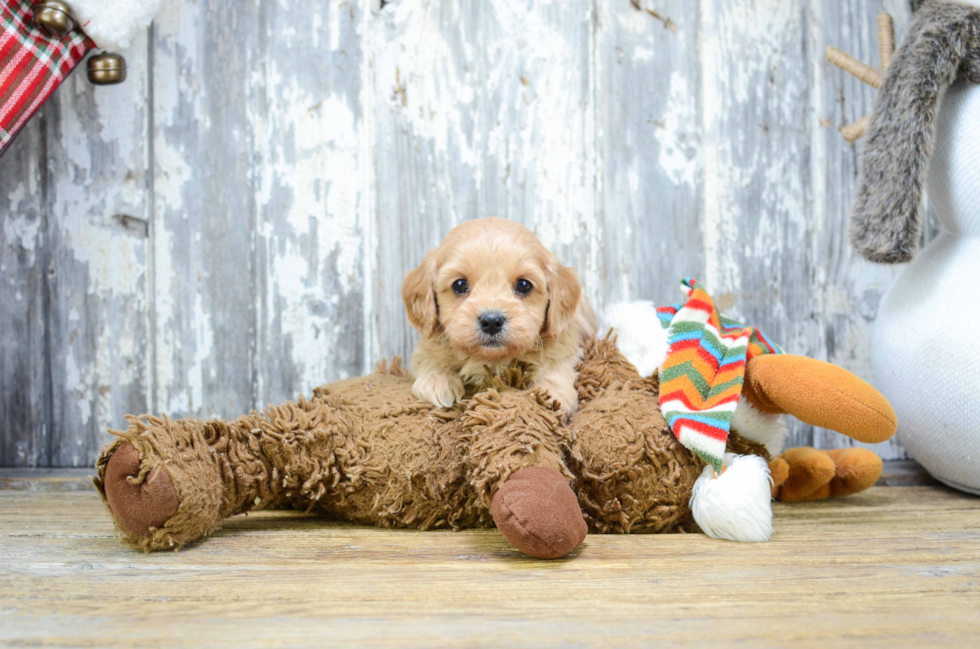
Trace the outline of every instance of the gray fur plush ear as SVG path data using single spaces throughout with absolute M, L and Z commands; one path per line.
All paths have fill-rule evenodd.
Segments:
M 912 260 L 921 234 L 920 204 L 928 161 L 932 151 L 936 118 L 942 93 L 957 78 L 980 82 L 980 10 L 961 3 L 940 0 L 921 0 L 902 43 L 888 67 L 871 115 L 863 152 L 857 198 L 851 218 L 851 242 L 855 249 L 868 260 L 881 263 L 900 263 Z

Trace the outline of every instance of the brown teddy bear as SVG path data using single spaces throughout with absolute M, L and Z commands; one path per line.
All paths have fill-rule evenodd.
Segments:
M 316 388 L 313 399 L 287 403 L 231 421 L 133 417 L 98 459 L 96 485 L 129 545 L 145 550 L 175 549 L 215 532 L 225 517 L 249 511 L 287 507 L 380 526 L 422 529 L 496 527 L 518 550 L 537 558 L 567 556 L 591 531 L 599 533 L 702 531 L 714 537 L 752 541 L 767 540 L 772 531 L 770 497 L 799 500 L 851 494 L 872 485 L 882 470 L 879 457 L 864 448 L 828 453 L 798 448 L 772 460 L 782 442 L 775 423 L 783 412 L 872 444 L 890 438 L 896 427 L 893 409 L 875 389 L 841 368 L 808 358 L 783 354 L 755 357 L 746 364 L 741 415 L 736 412 L 721 474 L 679 443 L 660 412 L 658 375 L 643 377 L 609 337 L 589 342 L 578 370 L 579 409 L 566 425 L 545 393 L 528 387 L 529 377 L 517 367 L 446 410 L 412 397 L 412 380 L 398 359 L 369 375 Z

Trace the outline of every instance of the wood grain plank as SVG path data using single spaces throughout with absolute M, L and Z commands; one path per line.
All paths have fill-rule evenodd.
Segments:
M 670 304 L 679 301 L 678 281 L 684 276 L 703 277 L 705 266 L 702 227 L 704 181 L 702 160 L 699 75 L 700 14 L 698 4 L 683 0 L 622 2 L 605 0 L 598 3 L 595 56 L 599 201 L 597 217 L 601 225 L 601 273 L 599 291 L 605 303 L 633 299 L 653 300 L 656 304 Z
M 808 56 L 810 60 L 811 108 L 809 115 L 810 141 L 811 207 L 808 218 L 807 241 L 799 243 L 809 248 L 807 278 L 787 288 L 807 296 L 806 311 L 797 312 L 798 344 L 810 355 L 841 365 L 867 381 L 872 381 L 871 336 L 880 301 L 902 268 L 868 263 L 853 252 L 848 241 L 849 214 L 856 190 L 858 165 L 862 141 L 852 146 L 841 137 L 838 128 L 855 121 L 871 110 L 876 91 L 841 72 L 823 58 L 827 46 L 833 45 L 879 68 L 876 16 L 883 8 L 894 16 L 897 39 L 901 39 L 910 14 L 907 1 L 891 0 L 881 3 L 850 0 L 845 2 L 811 0 L 809 10 Z M 908 457 L 896 439 L 879 445 L 861 445 L 830 431 L 798 426 L 788 441 L 792 444 L 833 448 L 853 445 L 870 447 L 886 459 L 902 459 Z
M 805 277 L 808 260 L 805 248 L 799 245 L 807 236 L 808 79 L 805 6 L 800 2 L 721 2 L 701 1 L 701 99 L 702 103 L 705 217 L 702 225 L 705 244 L 705 282 L 723 309 L 746 322 L 757 324 L 788 349 L 805 353 L 797 341 L 795 317 L 804 309 L 809 298 L 803 286 L 793 286 Z
M 46 241 L 52 259 L 48 275 L 51 391 L 52 407 L 51 466 L 92 466 L 102 445 L 110 439 L 106 429 L 118 427 L 126 414 L 148 408 L 148 360 L 143 353 L 149 340 L 146 276 L 149 228 L 148 169 L 148 118 L 146 100 L 148 82 L 146 34 L 140 34 L 127 54 L 128 78 L 126 84 L 110 87 L 93 87 L 82 73 L 71 76 L 51 99 L 56 116 L 47 132 L 48 169 L 46 198 L 49 217 Z
M 0 643 L 90 646 L 170 644 L 175 645 L 342 644 L 381 646 L 409 642 L 426 645 L 576 644 L 621 646 L 626 643 L 694 644 L 709 638 L 713 644 L 747 643 L 756 646 L 828 643 L 855 645 L 970 643 L 980 631 L 980 567 L 975 550 L 980 537 L 980 500 L 940 487 L 888 487 L 822 503 L 775 505 L 776 536 L 765 545 L 716 541 L 701 535 L 592 535 L 567 561 L 543 562 L 519 556 L 495 530 L 458 532 L 386 530 L 329 521 L 291 511 L 265 512 L 233 518 L 213 538 L 177 553 L 140 554 L 121 546 L 95 493 L 0 492 Z
M 373 332 L 368 326 L 364 287 L 372 261 L 369 149 L 364 121 L 366 60 L 361 43 L 366 34 L 367 2 L 229 4 L 209 2 L 168 7 L 157 21 L 155 48 L 155 129 L 156 203 L 154 253 L 155 355 L 158 374 L 155 408 L 177 416 L 218 414 L 228 416 L 289 399 L 320 384 L 369 370 Z
M 591 294 L 597 295 L 598 252 L 594 204 L 594 114 L 591 87 L 592 3 L 584 0 L 562 3 L 515 3 L 424 0 L 420 2 L 389 3 L 380 11 L 373 29 L 378 231 L 380 236 L 376 305 L 382 354 L 409 354 L 416 337 L 406 321 L 400 295 L 401 278 L 455 225 L 465 219 L 495 215 L 526 223 L 568 264 L 576 266 Z
M 11 329 L 4 329 L 4 348 L 23 347 L 4 360 L 5 403 L 2 464 L 45 466 L 89 466 L 107 439 L 106 428 L 118 425 L 125 413 L 147 408 L 147 363 L 142 353 L 148 340 L 145 274 L 148 230 L 146 189 L 147 137 L 145 96 L 147 84 L 146 38 L 137 38 L 128 59 L 129 79 L 125 85 L 109 88 L 92 87 L 83 74 L 72 75 L 61 85 L 4 161 L 5 194 L 10 216 L 5 222 L 4 264 L 13 281 L 5 284 L 2 301 Z M 17 171 L 8 175 L 7 164 Z
M 49 440 L 51 432 L 51 404 L 46 316 L 48 309 L 47 276 L 50 266 L 49 248 L 46 244 L 47 214 L 45 206 L 46 152 L 46 127 L 53 111 L 43 106 L 33 120 L 26 125 L 0 161 L 0 212 L 3 216 L 0 233 L 0 389 L 0 466 L 43 466 L 49 463 Z
M 256 4 L 207 1 L 195 3 L 166 3 L 154 27 L 153 112 L 154 175 L 153 256 L 153 365 L 156 371 L 152 410 L 176 416 L 234 416 L 253 408 L 252 354 L 256 339 L 256 272 L 253 253 L 256 211 L 251 162 L 255 134 L 249 126 L 249 80 L 262 63 L 258 53 L 259 9 Z
M 368 103 L 369 57 L 363 43 L 368 36 L 369 2 L 287 3 L 262 3 L 258 19 L 260 52 L 256 56 L 255 69 L 247 71 L 250 89 L 247 123 L 254 134 L 253 175 L 256 190 L 255 265 L 258 317 L 253 368 L 257 406 L 282 402 L 323 383 L 364 373 L 373 367 L 374 335 L 365 300 L 370 296 L 375 249 L 370 186 L 372 162 Z
M 93 479 L 96 473 L 93 468 L 58 468 L 54 469 L 38 468 L 7 468 L 0 470 L 0 490 L 43 491 L 90 491 L 94 489 Z

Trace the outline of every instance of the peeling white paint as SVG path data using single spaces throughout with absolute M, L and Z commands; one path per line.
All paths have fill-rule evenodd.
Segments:
M 771 151 L 765 148 L 771 130 L 805 126 L 805 117 L 794 100 L 778 101 L 771 96 L 792 97 L 799 95 L 809 81 L 805 76 L 782 75 L 777 87 L 769 76 L 779 74 L 773 67 L 797 44 L 793 37 L 799 25 L 800 7 L 798 3 L 773 0 L 749 3 L 702 0 L 701 70 L 704 144 L 705 221 L 703 226 L 706 260 L 706 283 L 713 291 L 739 293 L 746 270 L 734 244 L 739 241 L 740 221 L 745 218 L 739 197 L 763 180 L 761 201 L 769 212 L 757 216 L 763 220 L 763 235 L 767 219 L 775 219 L 784 228 L 784 218 L 806 219 L 802 187 L 791 185 L 799 180 L 784 170 L 798 167 L 798 161 L 807 154 L 791 140 L 781 142 Z M 770 113 L 751 116 L 752 122 L 733 132 L 733 115 L 740 115 L 746 108 L 765 109 Z M 757 239 L 771 246 L 758 258 L 761 263 L 780 249 L 773 248 L 774 238 L 760 235 Z M 774 199 L 783 205 L 767 203 L 766 198 Z M 740 316 L 737 302 L 732 314 Z M 733 33 L 739 34 L 738 40 L 727 37 Z
M 723 58 L 720 43 L 717 38 L 706 38 L 701 41 L 700 55 L 703 147 L 702 152 L 704 183 L 704 219 L 702 227 L 705 258 L 704 285 L 715 291 L 729 289 L 736 282 L 727 283 L 722 270 L 734 267 L 734 259 L 722 249 L 721 243 L 726 225 L 724 211 L 731 200 L 728 190 L 721 178 L 729 161 L 725 160 L 718 148 L 723 145 L 720 131 L 723 114 L 721 85 Z M 719 27 L 713 0 L 701 0 L 702 31 L 709 34 L 718 32 Z
M 361 197 L 359 208 L 364 246 L 362 274 L 363 290 L 363 311 L 361 324 L 362 336 L 362 373 L 368 373 L 383 356 L 380 346 L 380 335 L 377 314 L 376 293 L 380 279 L 378 272 L 379 239 L 376 166 L 374 157 L 376 149 L 377 133 L 375 113 L 376 99 L 373 85 L 375 64 L 374 32 L 373 27 L 377 22 L 369 13 L 367 19 L 360 22 L 357 28 L 357 35 L 365 42 L 370 44 L 364 51 L 360 65 L 359 75 L 361 80 L 359 97 L 364 117 L 361 124 L 359 157 L 363 165 L 360 182 Z
M 656 132 L 657 139 L 660 144 L 659 163 L 667 176 L 676 184 L 695 185 L 701 166 L 701 161 L 698 154 L 697 137 L 698 123 L 697 108 L 694 94 L 689 87 L 688 79 L 678 71 L 671 75 L 667 106 L 661 119 L 661 125 Z
M 112 226 L 93 225 L 86 218 L 63 221 L 75 259 L 87 265 L 89 277 L 88 294 L 126 298 L 140 294 L 143 288 L 143 241 L 136 243 L 130 237 L 120 236 Z
M 158 395 L 148 409 L 173 415 L 234 414 L 213 395 L 217 372 L 241 373 L 254 392 L 233 397 L 265 403 L 273 389 L 297 391 L 371 367 L 380 356 L 406 350 L 411 339 L 398 295 L 399 279 L 454 222 L 491 213 L 524 221 L 582 277 L 585 292 L 599 307 L 614 294 L 647 298 L 649 268 L 677 269 L 668 283 L 695 269 L 680 266 L 698 256 L 661 232 L 684 233 L 676 221 L 701 218 L 706 287 L 733 302 L 730 314 L 761 313 L 782 327 L 787 347 L 840 363 L 863 377 L 870 377 L 869 330 L 894 271 L 857 261 L 846 247 L 843 223 L 853 180 L 838 168 L 853 168 L 853 154 L 820 122 L 834 112 L 838 83 L 822 62 L 822 49 L 842 30 L 828 23 L 837 7 L 823 0 L 699 0 L 697 11 L 681 0 L 664 0 L 655 8 L 675 21 L 676 32 L 626 2 L 402 1 L 373 14 L 370 0 L 314 4 L 300 16 L 292 2 L 281 0 L 273 9 L 276 34 L 262 33 L 257 2 L 243 4 L 238 35 L 258 38 L 255 50 L 229 52 L 204 5 L 194 2 L 169 3 L 155 24 L 153 178 L 147 181 L 145 105 L 149 76 L 145 43 L 129 52 L 130 78 L 123 86 L 94 90 L 77 74 L 59 91 L 53 134 L 50 222 L 26 216 L 41 188 L 34 170 L 0 182 L 13 213 L 2 223 L 5 245 L 21 257 L 5 256 L 0 265 L 5 274 L 14 262 L 34 267 L 36 253 L 56 244 L 65 317 L 58 347 L 65 419 L 78 429 L 67 432 L 62 461 L 88 465 L 93 449 L 92 430 L 122 425 L 121 410 L 139 389 Z M 235 215 L 250 232 L 249 250 L 231 252 L 201 232 L 210 212 L 225 207 L 199 191 L 198 178 L 215 171 L 195 138 L 223 133 L 229 146 L 245 151 L 255 213 Z M 617 64 L 658 72 L 658 84 L 626 117 L 634 121 L 620 143 L 608 144 L 618 97 L 602 97 Z M 240 257 L 241 268 L 220 279 L 256 287 L 233 313 L 218 310 L 203 256 Z M 241 123 L 210 110 L 222 63 L 250 73 L 221 82 L 246 89 Z M 873 45 L 874 3 L 853 3 L 849 11 L 866 16 L 845 38 L 863 47 Z M 232 364 L 219 356 L 224 336 L 254 330 L 254 346 Z M 120 225 L 117 215 L 150 220 L 149 239 Z M 11 278 L 7 294 L 16 305 L 38 302 Z M 771 87 L 766 79 L 786 65 L 806 71 Z M 900 24 L 908 17 L 904 0 L 884 0 Z M 610 245 L 627 240 L 659 265 Z M 617 59 L 613 33 L 632 43 Z M 148 214 L 147 184 L 154 187 L 155 213 Z M 18 458 L 36 452 L 18 444 Z M 871 92 L 847 104 L 854 110 Z
M 193 313 L 197 314 L 193 331 L 194 335 L 194 350 L 191 363 L 186 375 L 187 384 L 185 390 L 176 392 L 175 397 L 170 403 L 171 412 L 200 412 L 209 413 L 214 407 L 204 402 L 204 383 L 206 378 L 214 378 L 205 376 L 205 365 L 211 358 L 215 333 L 213 328 L 209 311 L 205 308 L 201 291 L 196 291 L 195 295 Z
M 654 55 L 654 51 L 650 48 L 643 47 L 639 47 L 633 50 L 633 60 L 637 62 L 642 62 L 651 61 Z
M 28 253 L 27 264 L 30 268 L 34 263 L 34 253 L 39 243 L 39 228 L 42 221 L 38 218 L 29 219 L 25 216 L 20 216 L 16 211 L 4 218 L 4 236 L 8 245 L 16 245 Z M 15 195 L 11 195 L 11 203 L 16 204 L 20 202 Z
M 258 209 L 263 221 L 260 227 L 262 245 L 267 251 L 271 276 L 264 302 L 269 307 L 262 315 L 266 329 L 278 331 L 291 349 L 290 365 L 299 374 L 302 390 L 307 391 L 337 375 L 333 362 L 343 342 L 343 333 L 334 324 L 338 316 L 339 295 L 360 294 L 366 290 L 362 282 L 365 246 L 362 178 L 364 171 L 361 123 L 346 99 L 333 93 L 324 96 L 313 94 L 274 60 L 252 82 L 262 85 L 277 97 L 279 109 L 270 114 L 250 113 L 259 156 L 265 163 L 256 172 Z M 336 20 L 332 29 L 340 30 Z
M 157 138 L 155 145 L 155 165 L 154 190 L 157 201 L 164 205 L 179 208 L 183 205 L 182 193 L 186 184 L 191 180 L 192 170 L 183 153 L 175 147 L 168 138 Z M 190 215 L 185 212 L 185 217 Z
M 385 25 L 392 26 L 393 33 L 384 33 L 384 39 L 390 43 L 397 43 L 397 47 L 379 48 L 375 57 L 376 77 L 387 81 L 388 87 L 378 89 L 382 97 L 386 96 L 389 110 L 402 114 L 417 136 L 431 140 L 436 154 L 444 156 L 449 152 L 450 142 L 456 147 L 452 152 L 456 163 L 475 168 L 483 151 L 483 144 L 478 133 L 470 140 L 462 130 L 463 114 L 461 107 L 471 95 L 466 88 L 468 84 L 490 85 L 494 79 L 478 78 L 476 68 L 471 66 L 465 71 L 458 69 L 454 47 L 443 38 L 440 8 L 436 2 L 426 1 L 394 3 Z M 441 8 L 448 13 L 458 15 L 460 10 L 458 0 L 454 0 Z M 477 63 L 464 55 L 465 63 Z
M 156 400 L 152 405 L 154 412 L 176 413 L 181 411 L 165 400 L 164 392 L 185 380 L 183 375 L 178 377 L 175 361 L 178 342 L 175 338 L 174 328 L 170 324 L 170 314 L 174 313 L 175 305 L 172 281 L 173 275 L 173 247 L 172 234 L 165 228 L 158 225 L 154 230 L 154 291 L 152 297 L 156 315 L 154 345 L 150 352 L 155 385 L 159 387 Z

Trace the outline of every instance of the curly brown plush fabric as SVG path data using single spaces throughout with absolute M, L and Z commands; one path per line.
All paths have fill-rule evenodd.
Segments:
M 851 242 L 857 252 L 870 261 L 882 263 L 910 262 L 917 248 L 922 229 L 921 200 L 926 173 L 933 146 L 936 118 L 943 92 L 956 79 L 980 84 L 980 8 L 945 0 L 916 1 L 916 11 L 903 41 L 887 69 L 871 115 L 862 157 L 858 191 L 851 219 Z
M 171 480 L 179 501 L 175 513 L 162 523 L 133 526 L 125 516 L 114 516 L 128 544 L 147 551 L 180 547 L 214 532 L 224 517 L 282 505 L 385 527 L 450 528 L 490 527 L 494 520 L 491 506 L 497 489 L 513 475 L 529 467 L 545 468 L 523 476 L 545 481 L 561 475 L 576 495 L 589 530 L 600 532 L 667 532 L 696 530 L 689 507 L 692 485 L 705 464 L 678 443 L 659 414 L 656 379 L 642 379 L 608 339 L 589 343 L 579 374 L 580 410 L 565 427 L 543 393 L 525 390 L 526 377 L 514 371 L 451 409 L 438 409 L 411 397 L 411 380 L 398 360 L 368 376 L 338 382 L 317 389 L 312 400 L 300 399 L 228 422 L 136 417 L 100 455 L 96 485 L 113 512 L 112 501 L 107 498 L 107 469 L 114 454 L 131 446 L 140 456 L 139 472 L 127 480 L 136 487 L 162 470 Z M 566 551 L 554 529 L 565 529 L 577 546 L 578 525 L 569 510 L 552 526 L 546 521 L 530 535 L 528 547 L 518 547 L 533 556 L 538 542 Z M 517 501 L 521 493 L 536 494 L 540 487 L 509 491 L 506 516 L 528 511 L 529 504 Z M 766 455 L 763 447 L 731 436 L 730 449 Z M 152 495 L 140 503 L 152 508 Z

